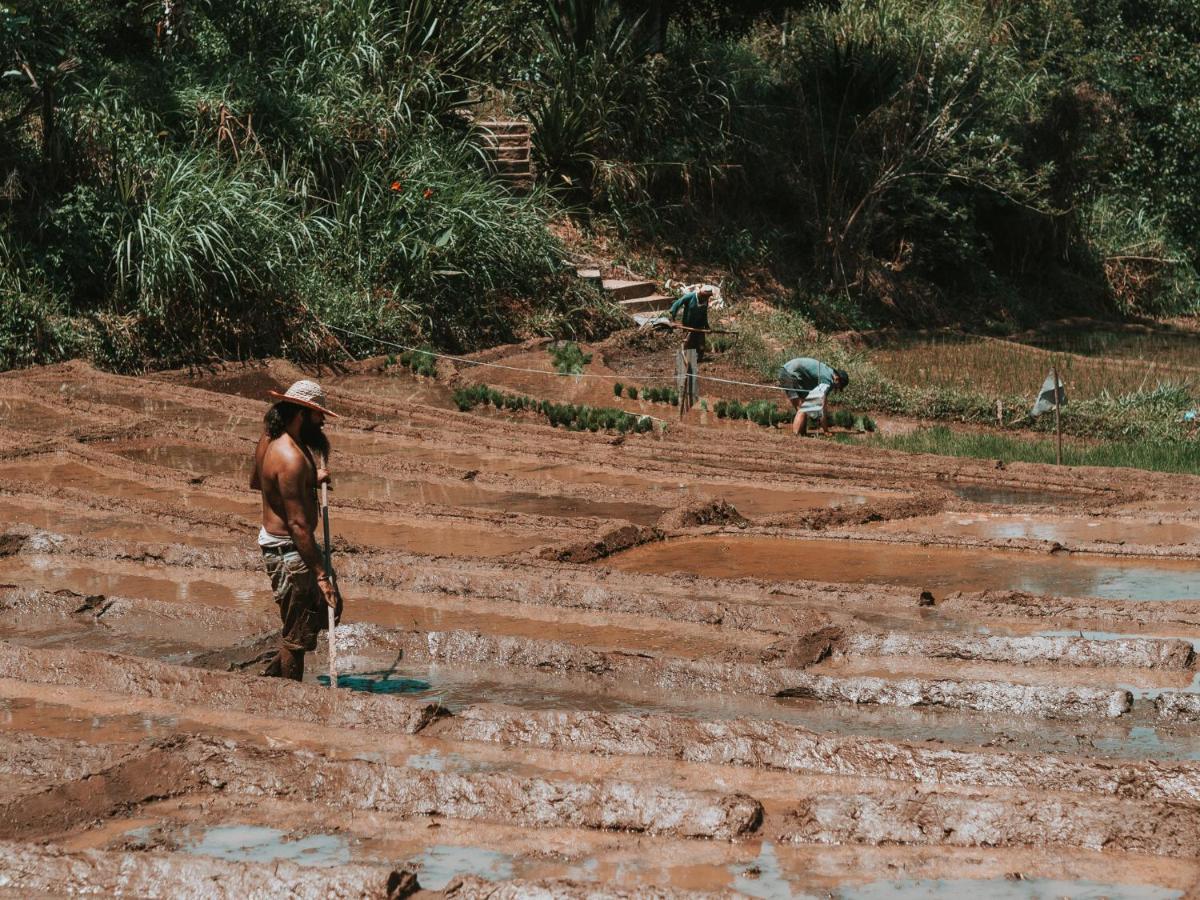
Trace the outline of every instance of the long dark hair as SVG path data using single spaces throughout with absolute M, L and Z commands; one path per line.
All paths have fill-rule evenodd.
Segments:
M 265 430 L 268 437 L 272 440 L 276 439 L 282 435 L 295 415 L 301 411 L 302 407 L 287 401 L 278 401 L 270 407 L 264 417 Z
M 306 413 L 306 407 L 287 401 L 279 401 L 271 406 L 264 417 L 265 432 L 270 440 L 275 440 L 283 434 L 296 415 Z M 301 427 L 299 436 L 304 445 L 324 459 L 329 459 L 330 449 L 328 438 L 320 428 L 305 421 Z

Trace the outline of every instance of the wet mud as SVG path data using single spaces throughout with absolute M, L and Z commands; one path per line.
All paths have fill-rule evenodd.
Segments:
M 73 363 L 0 375 L 0 896 L 84 892 L 153 896 L 448 897 L 955 896 L 1016 884 L 1069 896 L 1179 897 L 1200 882 L 1200 545 L 1194 477 L 1109 472 L 901 454 L 794 439 L 783 430 L 726 426 L 697 411 L 649 434 L 616 436 L 549 428 L 540 418 L 453 408 L 452 386 L 476 381 L 560 402 L 599 402 L 662 417 L 663 407 L 612 398 L 610 382 L 558 378 L 542 343 L 532 342 L 479 355 L 535 374 L 440 363 L 438 379 L 417 379 L 377 359 L 314 373 L 276 361 L 123 378 Z M 246 485 L 267 391 L 303 377 L 318 377 L 343 417 L 332 424 L 334 552 L 348 613 L 335 634 L 344 684 L 386 679 L 408 685 L 401 694 L 321 687 L 329 659 L 323 637 L 301 684 L 256 677 L 274 649 L 279 618 L 254 543 L 261 501 Z M 631 378 L 653 360 L 617 341 L 595 351 L 595 371 Z

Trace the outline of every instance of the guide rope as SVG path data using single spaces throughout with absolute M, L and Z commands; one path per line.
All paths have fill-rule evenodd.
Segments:
M 522 373 L 569 378 L 587 378 L 617 381 L 633 379 L 645 381 L 650 380 L 671 381 L 675 380 L 675 375 L 647 374 L 636 374 L 612 375 L 600 373 L 562 373 L 475 360 L 422 348 L 414 347 L 365 334 L 331 324 L 321 323 L 326 328 L 347 335 L 404 351 L 424 353 L 434 357 L 472 366 L 480 366 Z M 776 385 L 754 383 L 708 375 L 695 374 L 690 377 L 705 381 L 753 388 L 761 390 L 787 391 L 789 389 Z

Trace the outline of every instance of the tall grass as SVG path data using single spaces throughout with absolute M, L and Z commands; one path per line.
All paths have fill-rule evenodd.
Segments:
M 870 446 L 915 453 L 994 459 L 1010 462 L 1055 463 L 1056 447 L 1054 440 L 1028 440 L 1004 435 L 973 432 L 956 432 L 944 425 L 920 430 L 904 435 L 876 435 L 864 443 Z M 1200 473 L 1200 440 L 1190 439 L 1169 441 L 1142 438 L 1089 444 L 1065 443 L 1062 450 L 1063 463 L 1067 465 L 1117 467 L 1190 474 Z

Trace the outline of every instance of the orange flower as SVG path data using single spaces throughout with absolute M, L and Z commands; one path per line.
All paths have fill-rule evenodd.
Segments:
M 431 198 L 434 192 L 432 188 L 426 188 L 423 193 L 423 197 L 427 200 Z
M 402 185 L 400 181 L 393 181 L 390 186 L 391 191 L 396 192 L 400 192 L 402 189 Z

